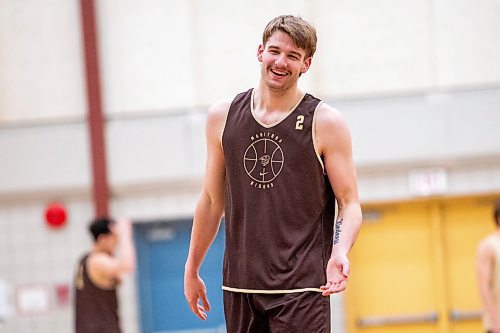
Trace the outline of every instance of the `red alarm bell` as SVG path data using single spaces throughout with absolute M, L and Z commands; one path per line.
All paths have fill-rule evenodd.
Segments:
M 55 228 L 59 228 L 65 225 L 65 224 L 67 220 L 67 215 L 66 208 L 60 203 L 51 203 L 46 207 L 45 214 L 45 220 L 49 227 Z

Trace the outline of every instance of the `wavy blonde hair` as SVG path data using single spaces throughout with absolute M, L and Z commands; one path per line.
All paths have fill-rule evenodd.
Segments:
M 310 24 L 298 16 L 288 15 L 281 15 L 271 20 L 267 25 L 264 30 L 262 38 L 263 47 L 275 31 L 281 31 L 289 35 L 295 44 L 306 51 L 306 57 L 312 57 L 316 51 L 317 37 L 315 28 Z

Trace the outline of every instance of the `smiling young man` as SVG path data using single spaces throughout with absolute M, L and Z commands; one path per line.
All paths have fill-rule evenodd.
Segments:
M 316 31 L 310 24 L 298 17 L 286 15 L 272 19 L 264 30 L 262 44 L 258 47 L 257 58 L 261 65 L 261 79 L 258 87 L 239 94 L 232 101 L 215 103 L 209 110 L 206 127 L 207 155 L 205 183 L 195 211 L 189 253 L 185 268 L 185 296 L 192 311 L 204 321 L 210 308 L 205 285 L 198 272 L 204 257 L 218 231 L 222 215 L 225 214 L 226 234 L 226 246 L 223 269 L 224 308 L 228 332 L 330 332 L 330 310 L 329 295 L 345 289 L 349 272 L 348 254 L 356 239 L 361 223 L 361 211 L 358 197 L 350 134 L 345 121 L 339 112 L 314 97 L 299 90 L 297 83 L 300 76 L 309 70 L 316 47 Z M 337 216 L 335 210 L 335 198 L 339 208 Z

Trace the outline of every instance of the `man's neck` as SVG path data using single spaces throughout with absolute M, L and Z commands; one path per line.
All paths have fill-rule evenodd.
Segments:
M 274 91 L 268 88 L 262 81 L 257 88 L 254 93 L 254 109 L 264 113 L 283 112 L 289 112 L 297 103 L 303 94 L 296 85 L 284 91 Z

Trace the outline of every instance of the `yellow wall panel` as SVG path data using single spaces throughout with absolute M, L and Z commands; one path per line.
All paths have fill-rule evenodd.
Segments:
M 385 326 L 378 327 L 369 325 L 360 326 L 358 322 L 368 322 L 379 319 L 393 320 L 405 316 L 413 316 L 418 317 L 436 312 L 432 268 L 432 259 L 431 228 L 428 209 L 420 204 L 393 207 L 380 211 L 380 218 L 364 224 L 355 247 L 351 253 L 352 267 L 348 291 L 346 297 L 349 327 L 349 332 L 365 332 L 369 333 L 388 332 L 434 332 L 432 324 Z
M 494 230 L 493 213 L 493 206 L 489 203 L 478 200 L 461 200 L 443 204 L 444 217 L 445 241 L 443 245 L 446 257 L 446 265 L 448 278 L 448 301 L 451 320 L 451 328 L 450 332 L 455 333 L 482 332 L 482 324 L 479 316 L 481 307 L 477 285 L 475 264 L 477 245 L 482 238 Z
M 481 308 L 477 288 L 475 265 L 476 251 L 479 240 L 494 229 L 492 214 L 493 209 L 492 200 L 487 198 L 467 198 L 463 199 L 438 199 L 418 202 L 387 204 L 368 207 L 364 207 L 365 220 L 356 244 L 350 256 L 352 265 L 349 286 L 345 293 L 348 333 L 459 333 L 482 332 L 482 325 L 479 317 Z

